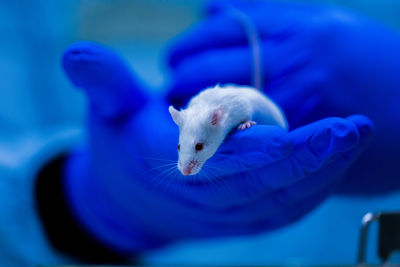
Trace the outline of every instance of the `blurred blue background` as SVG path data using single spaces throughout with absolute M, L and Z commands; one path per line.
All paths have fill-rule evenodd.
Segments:
M 97 41 L 112 47 L 124 55 L 138 74 L 156 90 L 161 90 L 168 81 L 168 72 L 163 58 L 165 44 L 172 38 L 197 20 L 201 18 L 204 1 L 174 0 L 163 1 L 159 0 L 57 0 L 0 0 L 0 143 L 12 142 L 12 137 L 25 132 L 36 131 L 63 125 L 83 126 L 85 119 L 85 100 L 82 93 L 74 88 L 67 80 L 62 71 L 60 61 L 64 49 L 72 42 L 83 39 Z M 359 223 L 363 215 L 368 211 L 391 210 L 399 207 L 400 197 L 397 193 L 388 196 L 365 199 L 338 197 L 332 197 L 316 210 L 299 222 L 275 232 L 259 236 L 175 244 L 169 247 L 143 255 L 143 260 L 149 263 L 179 264 L 208 264 L 239 265 L 264 264 L 268 265 L 341 264 L 355 263 Z M 344 7 L 374 18 L 392 27 L 400 29 L 400 0 L 304 0 L 299 2 L 327 3 Z M 369 252 L 370 262 L 376 262 L 374 247 L 370 245 Z

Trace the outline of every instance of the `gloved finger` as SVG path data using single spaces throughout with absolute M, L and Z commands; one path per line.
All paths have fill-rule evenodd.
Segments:
M 253 227 L 257 225 L 268 228 L 273 227 L 269 223 L 277 223 L 281 220 L 289 222 L 300 217 L 307 212 L 307 209 L 311 208 L 333 193 L 344 177 L 346 172 L 351 165 L 362 153 L 368 146 L 372 139 L 374 131 L 372 123 L 366 116 L 356 115 L 347 118 L 350 123 L 354 123 L 359 134 L 359 138 L 356 145 L 352 148 L 343 152 L 339 152 L 329 161 L 317 171 L 304 178 L 299 180 L 293 184 L 287 186 L 265 194 L 254 200 L 249 205 L 239 205 L 234 209 L 231 207 L 219 210 L 220 220 L 229 220 L 232 226 L 240 226 L 244 228 Z M 294 211 L 288 216 L 288 210 Z M 243 186 L 241 190 L 246 190 Z M 281 221 L 278 225 L 282 225 Z M 253 194 L 256 191 L 252 190 Z M 338 150 L 343 151 L 343 149 Z
M 238 230 L 247 231 L 255 231 L 271 229 L 291 222 L 301 217 L 331 194 L 334 190 L 334 187 L 330 187 L 325 185 L 318 191 L 311 194 L 295 191 L 298 195 L 293 196 L 284 190 L 279 190 L 261 196 L 257 194 L 258 198 L 244 203 L 235 203 L 230 206 L 224 206 L 220 205 L 212 208 L 217 208 L 210 218 L 210 222 L 218 224 L 229 222 L 230 227 Z M 248 188 L 242 188 L 243 191 Z M 299 188 L 300 191 L 305 188 Z M 336 179 L 340 180 L 341 176 Z M 310 192 L 306 190 L 304 192 Z
M 303 199 L 318 195 L 321 192 L 328 192 L 333 193 L 340 184 L 349 168 L 360 156 L 367 148 L 371 142 L 374 136 L 375 130 L 373 122 L 368 118 L 362 115 L 354 115 L 346 118 L 356 125 L 359 135 L 358 145 L 334 158 L 333 161 L 311 176 L 306 178 L 291 186 L 279 191 L 280 199 L 285 199 L 287 206 L 290 203 L 298 203 Z
M 266 195 L 252 203 L 252 204 L 240 211 L 241 215 L 237 217 L 232 214 L 230 220 L 243 223 L 246 222 L 250 223 L 253 221 L 264 221 L 270 219 L 272 216 L 277 219 L 282 215 L 287 220 L 287 214 L 281 214 L 282 209 L 286 212 L 292 205 L 297 210 L 301 210 L 300 204 L 306 200 L 313 200 L 317 199 L 321 201 L 328 196 L 333 193 L 340 184 L 349 168 L 365 150 L 373 139 L 374 133 L 374 126 L 371 120 L 364 116 L 360 115 L 355 115 L 345 118 L 357 127 L 359 138 L 356 145 L 352 148 L 346 151 L 337 153 L 331 160 L 319 170 L 291 185 Z M 305 203 L 305 207 L 309 207 L 310 203 Z M 227 216 L 231 212 L 225 212 Z
M 372 120 L 370 119 L 366 116 L 358 114 L 354 115 L 352 115 L 347 117 L 346 119 L 353 121 L 357 127 L 359 131 L 360 135 L 360 143 L 364 145 L 368 145 L 371 141 L 373 138 L 375 134 L 375 126 Z
M 173 83 L 167 97 L 174 105 L 184 103 L 200 90 L 218 83 L 233 83 L 245 85 L 250 85 L 253 69 L 252 64 L 251 53 L 247 45 L 217 50 L 211 50 L 200 54 L 194 55 L 190 58 L 182 62 L 174 71 Z M 277 46 L 271 42 L 263 42 L 262 47 L 262 74 L 268 82 L 285 69 L 288 63 L 294 69 L 298 66 L 304 64 L 305 57 L 300 56 L 296 56 L 296 49 L 290 46 L 286 45 Z
M 204 205 L 210 205 L 221 210 L 227 207 L 228 209 L 236 205 L 240 206 L 248 202 L 253 202 L 258 199 L 294 184 L 318 171 L 336 157 L 353 148 L 358 145 L 358 132 L 357 128 L 353 122 L 345 119 L 335 118 L 328 118 L 297 129 L 288 134 L 294 142 L 294 151 L 293 149 L 287 157 L 287 153 L 282 153 L 281 160 L 267 163 L 261 168 L 262 160 L 258 161 L 255 157 L 250 160 L 246 157 L 232 157 L 231 161 L 228 159 L 219 162 L 211 161 L 216 166 L 211 166 L 212 170 L 216 173 L 216 177 L 211 178 L 212 183 L 207 185 L 209 196 L 204 197 L 204 189 L 195 188 L 189 194 L 192 198 L 197 194 L 196 200 Z M 274 205 L 278 205 L 274 199 L 267 203 L 271 209 Z M 252 161 L 256 163 L 258 168 L 253 168 Z M 217 163 L 224 163 L 229 163 L 228 167 Z M 219 180 L 224 186 L 220 186 Z M 273 147 L 273 143 L 268 145 Z M 223 175 L 221 179 L 217 179 Z
M 260 169 L 249 172 L 253 178 L 252 183 L 256 183 L 263 187 L 265 193 L 271 192 L 291 185 L 317 172 L 336 157 L 352 149 L 358 145 L 359 139 L 359 133 L 355 124 L 351 121 L 347 119 L 335 118 L 327 118 L 293 130 L 290 134 L 294 142 L 295 148 L 292 154 L 288 157 L 276 163 L 270 164 Z M 257 176 L 257 172 L 263 174 Z
M 352 165 L 368 147 L 373 139 L 375 131 L 374 124 L 368 117 L 361 115 L 353 115 L 345 118 L 356 125 L 359 135 L 359 140 L 357 145 L 353 148 L 337 156 L 328 164 L 315 173 L 286 188 L 277 191 L 272 194 L 266 195 L 266 199 L 275 198 L 280 200 L 281 212 L 273 213 L 274 222 L 279 226 L 281 222 L 288 222 L 293 221 L 302 216 L 312 209 L 326 198 L 336 191 L 347 174 L 349 169 Z M 264 220 L 269 221 L 271 216 L 264 215 Z M 269 206 L 260 205 L 260 210 Z
M 359 136 L 358 145 L 351 149 L 339 155 L 331 162 L 313 175 L 288 188 L 281 192 L 286 195 L 289 202 L 295 202 L 300 199 L 309 195 L 313 195 L 327 188 L 331 188 L 333 192 L 341 181 L 349 167 L 354 163 L 370 144 L 374 135 L 374 125 L 370 119 L 361 115 L 354 115 L 347 118 L 347 119 L 356 125 Z
M 240 21 L 230 12 L 226 11 L 211 16 L 204 20 L 199 22 L 182 34 L 176 37 L 169 46 L 168 59 L 169 64 L 172 68 L 176 68 L 182 60 L 203 52 L 208 50 L 239 46 L 248 45 L 246 33 Z M 245 8 L 241 8 L 242 12 L 248 15 L 250 20 L 258 31 L 259 40 L 277 40 L 281 41 L 290 38 L 295 32 L 295 27 L 300 19 L 304 17 L 299 14 L 305 15 L 311 8 L 306 11 L 300 11 L 292 6 L 281 3 L 264 3 L 261 5 L 252 5 Z
M 353 159 L 356 159 L 362 155 L 364 151 L 368 148 L 375 136 L 375 127 L 371 120 L 364 116 L 360 115 L 354 115 L 347 118 L 354 121 L 354 123 L 358 126 L 360 134 L 360 142 L 364 149 L 365 150 L 352 150 L 347 153 L 341 158 L 337 160 L 337 164 L 346 164 Z M 365 164 L 363 164 L 364 159 L 360 159 L 360 162 L 356 161 L 350 170 L 347 176 L 343 181 L 337 188 L 336 193 L 343 194 L 359 194 L 358 188 L 363 187 L 367 188 L 375 185 L 375 180 L 364 179 L 362 184 L 359 180 L 353 178 L 355 177 L 354 172 L 357 173 L 359 168 L 365 168 Z M 372 152 L 367 152 L 369 153 L 365 153 L 366 156 Z M 383 154 L 382 157 L 386 157 Z M 353 189 L 356 188 L 356 190 Z
M 201 90 L 219 83 L 232 83 L 245 85 L 251 83 L 251 78 L 250 74 L 251 70 L 250 51 L 245 47 L 234 47 L 216 51 L 208 51 L 202 54 L 196 55 L 185 61 L 180 64 L 173 74 L 173 83 L 168 93 L 168 99 L 172 104 L 177 106 L 182 105 Z
M 255 234 L 264 232 L 268 230 L 273 230 L 294 222 L 298 220 L 306 215 L 332 194 L 334 190 L 334 186 L 331 187 L 327 186 L 314 194 L 304 195 L 304 196 L 293 201 L 290 197 L 278 190 L 275 194 L 267 195 L 263 199 L 257 203 L 250 204 L 244 208 L 251 208 L 243 212 L 239 209 L 234 210 L 237 214 L 231 215 L 232 211 L 219 212 L 221 217 L 222 217 L 228 214 L 225 218 L 225 222 L 231 226 L 225 230 L 227 231 L 231 230 L 232 233 L 235 230 L 243 234 Z
M 258 198 L 248 202 L 233 204 L 235 205 L 225 206 L 218 204 L 208 208 L 209 212 L 208 221 L 209 225 L 220 225 L 229 222 L 229 226 L 225 229 L 227 234 L 231 228 L 237 231 L 245 231 L 242 233 L 249 233 L 254 230 L 254 234 L 262 230 L 274 229 L 299 218 L 304 215 L 330 195 L 334 191 L 334 187 L 325 186 L 313 194 L 302 194 L 301 197 L 293 197 L 289 195 L 283 190 L 278 190 L 268 194 L 262 195 L 260 198 L 258 193 Z M 225 233 L 225 231 L 219 231 L 220 234 Z M 243 191 L 248 188 L 242 188 Z M 337 180 L 341 178 L 339 176 Z
M 92 110 L 104 118 L 114 120 L 141 109 L 146 102 L 146 97 L 144 92 L 145 86 L 131 70 L 126 61 L 122 59 L 118 53 L 111 49 L 102 45 L 93 42 L 85 41 L 80 41 L 71 45 L 65 50 L 62 61 L 65 72 L 74 85 L 85 90 L 88 95 Z
M 167 58 L 169 65 L 173 68 L 177 67 L 182 60 L 191 56 L 211 49 L 231 47 L 231 46 L 246 45 L 247 41 L 245 33 L 238 23 L 230 16 L 219 16 L 213 16 L 197 23 L 182 34 L 176 37 L 169 45 Z
M 375 135 L 375 127 L 373 122 L 367 117 L 363 115 L 353 115 L 346 118 L 351 121 L 357 126 L 360 138 L 359 142 L 359 146 L 358 146 L 351 150 L 347 152 L 340 158 L 341 160 L 336 159 L 335 164 L 342 164 L 349 165 L 355 161 L 368 147 L 372 141 Z
M 324 85 L 329 81 L 330 77 L 324 70 L 311 68 L 310 67 L 302 68 L 304 64 L 307 64 L 305 59 L 301 64 L 291 65 L 295 67 L 290 69 L 290 73 L 286 72 L 283 72 L 277 75 L 276 79 L 267 84 L 265 91 L 283 110 L 287 118 L 292 129 L 297 127 L 306 123 L 305 118 L 309 118 L 321 102 L 323 97 Z M 313 120 L 320 119 L 321 118 L 316 118 Z
M 290 155 L 294 148 L 292 140 L 289 136 L 288 132 L 280 127 L 269 125 L 256 125 L 245 131 L 236 131 L 228 138 L 224 142 L 220 147 L 214 156 L 207 161 L 204 168 L 210 168 L 219 176 L 226 176 L 251 169 L 255 169 L 283 159 Z

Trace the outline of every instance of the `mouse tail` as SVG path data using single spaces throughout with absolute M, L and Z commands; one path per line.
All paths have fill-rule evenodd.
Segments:
M 246 13 L 231 5 L 230 4 L 227 8 L 229 14 L 238 21 L 241 26 L 242 26 L 247 38 L 252 54 L 252 86 L 261 91 L 263 90 L 263 85 L 264 81 L 263 77 L 263 73 L 261 45 L 261 40 L 258 32 L 256 27 L 254 23 L 251 19 Z

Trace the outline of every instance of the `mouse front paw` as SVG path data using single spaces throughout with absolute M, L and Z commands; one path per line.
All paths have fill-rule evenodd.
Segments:
M 251 127 L 252 126 L 258 124 L 254 121 L 246 121 L 244 122 L 237 127 L 237 129 L 245 130 L 246 129 Z

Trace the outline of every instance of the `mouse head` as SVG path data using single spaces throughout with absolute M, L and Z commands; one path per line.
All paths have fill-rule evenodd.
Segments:
M 225 138 L 225 134 L 223 126 L 226 117 L 222 107 L 218 107 L 209 111 L 204 110 L 200 111 L 189 108 L 188 109 L 179 111 L 170 106 L 169 111 L 174 121 L 179 127 L 180 132 L 179 136 L 178 153 L 179 153 L 178 168 L 183 175 L 194 175 L 198 173 L 205 162 L 215 153 L 219 146 Z

